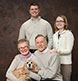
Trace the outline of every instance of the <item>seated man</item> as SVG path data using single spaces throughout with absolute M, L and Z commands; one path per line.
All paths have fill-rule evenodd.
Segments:
M 60 73 L 60 66 L 59 55 L 58 57 L 57 53 L 53 53 L 52 55 L 50 51 L 47 47 L 47 42 L 46 38 L 42 35 L 38 35 L 37 37 L 36 35 L 35 41 L 37 49 L 39 49 L 33 54 L 36 56 L 38 63 L 37 63 L 40 69 L 38 73 L 37 74 L 41 76 L 41 80 L 39 81 L 62 81 L 62 75 Z

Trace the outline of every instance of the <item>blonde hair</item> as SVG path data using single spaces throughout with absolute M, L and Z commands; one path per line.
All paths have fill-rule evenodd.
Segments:
M 68 22 L 66 16 L 62 15 L 59 15 L 61 16 L 57 16 L 63 18 L 65 24 L 64 27 L 65 30 L 68 30 Z M 56 33 L 58 30 L 58 28 L 56 26 L 56 22 L 55 20 L 54 26 Z

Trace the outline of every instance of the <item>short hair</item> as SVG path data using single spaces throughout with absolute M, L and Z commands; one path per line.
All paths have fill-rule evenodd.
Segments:
M 68 22 L 66 16 L 62 15 L 57 16 L 63 18 L 65 24 L 64 29 L 67 30 L 68 30 Z M 56 26 L 56 20 L 54 24 L 55 31 L 58 31 L 58 28 Z
M 29 41 L 25 39 L 20 39 L 18 42 L 18 46 L 21 42 L 22 43 L 26 42 L 28 45 L 29 46 L 30 46 Z
M 35 2 L 34 2 L 30 4 L 29 7 L 30 8 L 32 6 L 38 6 L 38 8 L 40 8 L 39 4 Z
M 40 34 L 35 37 L 35 42 L 38 37 L 43 37 L 47 42 L 47 37 L 46 37 L 43 35 Z

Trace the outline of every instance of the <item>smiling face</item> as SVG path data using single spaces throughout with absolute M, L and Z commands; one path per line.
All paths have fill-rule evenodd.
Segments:
M 56 27 L 60 30 L 60 29 L 64 29 L 64 25 L 65 25 L 63 18 L 58 16 L 56 19 L 56 24 L 55 22 Z
M 31 17 L 36 18 L 38 17 L 40 12 L 40 8 L 36 5 L 32 5 L 31 7 L 30 5 L 30 9 L 29 12 L 31 16 Z
M 47 46 L 47 42 L 45 38 L 41 36 L 37 37 L 35 41 L 36 41 L 36 45 L 37 49 L 41 52 L 45 50 Z
M 28 55 L 30 51 L 29 52 L 29 47 L 27 43 L 26 42 L 22 42 L 18 44 L 18 48 L 21 54 L 24 55 Z

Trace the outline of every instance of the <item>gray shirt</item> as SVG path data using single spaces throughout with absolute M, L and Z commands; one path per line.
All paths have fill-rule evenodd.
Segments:
M 51 25 L 45 20 L 43 19 L 39 16 L 37 19 L 34 19 L 32 18 L 28 20 L 23 24 L 22 25 L 20 29 L 19 36 L 18 40 L 25 38 L 29 40 L 30 45 L 30 49 L 36 49 L 35 42 L 35 37 L 39 34 L 41 34 L 47 37 L 48 37 L 48 48 L 50 48 L 51 50 L 52 46 L 52 39 L 53 33 Z
M 49 78 L 53 80 L 63 81 L 62 80 L 62 75 L 60 73 L 60 64 L 59 55 L 58 57 L 57 53 L 52 53 L 54 54 L 50 53 L 50 50 L 48 48 L 46 49 L 42 52 L 37 51 L 34 53 L 37 59 L 38 63 L 37 63 L 40 69 L 38 73 L 42 78 L 42 79 L 46 79 Z
M 20 80 L 16 78 L 13 74 L 13 72 L 15 69 L 22 68 L 26 62 L 26 61 L 32 59 L 30 60 L 36 61 L 36 58 L 32 53 L 30 57 L 24 59 L 21 54 L 20 54 L 16 56 L 13 60 L 11 64 L 6 73 L 6 77 L 12 81 L 20 81 Z M 34 79 L 36 80 L 40 80 L 41 78 L 38 74 L 31 72 L 30 72 L 29 76 Z

